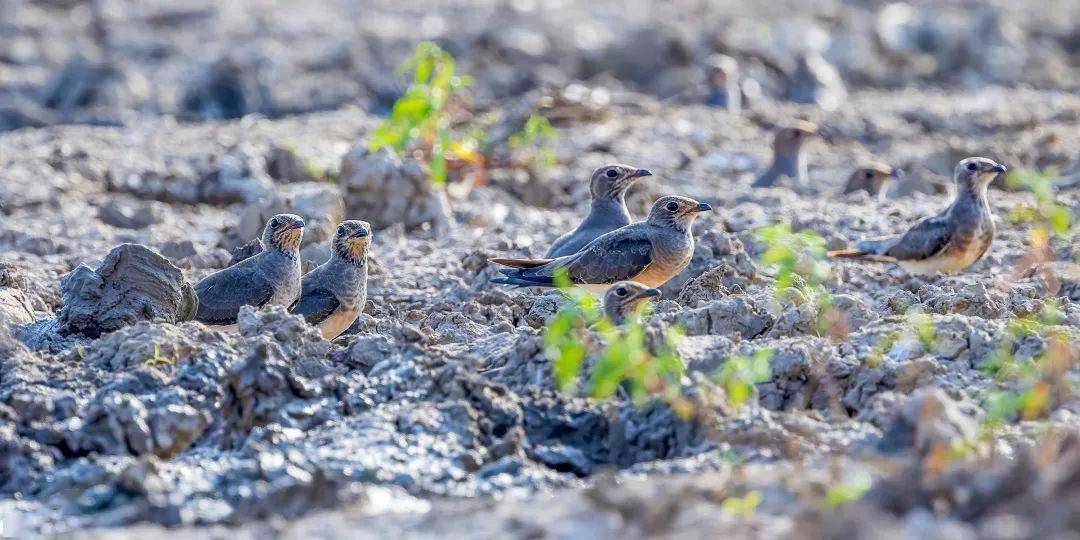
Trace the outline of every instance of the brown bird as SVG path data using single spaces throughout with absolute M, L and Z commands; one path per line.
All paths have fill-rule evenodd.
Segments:
M 1004 166 L 986 158 L 973 157 L 962 160 L 955 168 L 954 176 L 957 192 L 952 204 L 937 215 L 920 220 L 902 235 L 866 240 L 857 243 L 856 248 L 828 252 L 829 257 L 897 263 L 912 275 L 931 275 L 939 273 L 956 273 L 981 259 L 993 242 L 995 231 L 993 217 L 987 199 L 987 186 L 1000 174 L 1007 170 Z
M 903 174 L 901 170 L 879 162 L 872 162 L 859 167 L 851 174 L 843 191 L 846 194 L 862 190 L 874 197 L 884 199 L 887 192 L 892 186 Z
M 773 159 L 769 168 L 762 172 L 752 185 L 754 187 L 773 187 L 781 177 L 787 177 L 801 186 L 806 186 L 808 179 L 806 158 L 802 151 L 802 147 L 807 140 L 818 133 L 818 127 L 813 123 L 802 121 L 797 121 L 791 125 L 780 129 L 775 136 L 773 144 Z
M 499 271 L 505 276 L 492 281 L 496 283 L 521 286 L 554 287 L 556 274 L 563 271 L 571 282 L 600 297 L 614 282 L 628 280 L 637 281 L 649 287 L 658 287 L 679 273 L 689 264 L 694 248 L 694 242 L 690 227 L 700 212 L 711 210 L 711 206 L 686 197 L 664 196 L 655 202 L 646 220 L 628 225 L 599 237 L 574 254 L 552 259 L 523 259 L 493 258 L 490 262 L 510 267 Z
M 654 288 L 650 288 L 640 283 L 632 281 L 622 281 L 614 284 L 607 291 L 604 298 L 603 306 L 606 317 L 615 324 L 621 324 L 638 314 L 643 302 L 650 298 L 661 297 L 661 290 Z

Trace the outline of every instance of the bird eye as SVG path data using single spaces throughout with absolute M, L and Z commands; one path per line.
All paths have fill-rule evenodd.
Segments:
M 977 170 L 977 164 L 973 162 L 969 162 L 966 167 L 968 171 L 972 171 L 973 172 Z
M 873 171 L 866 171 L 865 173 L 865 177 L 868 179 L 872 179 L 873 177 Z
M 623 287 L 618 287 L 615 292 L 619 296 L 625 296 L 627 292 L 627 290 Z
M 609 178 L 615 178 L 618 174 L 618 172 L 614 169 L 608 169 L 605 174 Z
M 271 227 L 275 227 L 275 228 L 279 225 L 279 221 L 278 218 L 273 218 L 270 223 Z
M 337 229 L 337 235 L 339 236 L 343 236 L 346 232 L 346 230 L 344 226 L 339 226 Z
M 800 132 L 796 130 L 796 131 L 793 132 L 792 136 L 797 139 L 798 138 L 801 136 L 801 132 Z
M 667 203 L 666 208 L 669 212 L 674 212 L 678 210 L 679 206 L 677 202 L 672 201 L 672 202 Z

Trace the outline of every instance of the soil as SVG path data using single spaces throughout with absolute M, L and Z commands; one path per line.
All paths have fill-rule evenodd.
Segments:
M 1080 1 L 982 3 L 789 1 L 548 2 L 331 0 L 314 3 L 264 1 L 0 0 L 0 275 L 0 535 L 22 537 L 60 533 L 92 538 L 617 537 L 1066 537 L 1080 533 L 1080 344 L 1076 237 L 1054 236 L 1041 269 L 1032 269 L 1031 223 L 1010 219 L 1013 209 L 1036 201 L 1030 193 L 996 182 L 988 194 L 999 232 L 987 256 L 959 275 L 918 278 L 886 265 L 833 262 L 826 280 L 840 330 L 822 332 L 814 299 L 777 300 L 757 229 L 777 222 L 818 233 L 831 250 L 868 236 L 892 233 L 948 205 L 951 169 L 963 156 L 984 155 L 1019 171 L 1057 170 L 1059 204 L 1080 211 Z M 690 195 L 716 208 L 695 223 L 695 256 L 685 272 L 668 283 L 644 324 L 652 337 L 677 324 L 686 333 L 677 348 L 688 371 L 680 386 L 699 414 L 683 418 L 662 401 L 636 405 L 622 395 L 601 401 L 557 389 L 541 336 L 544 324 L 565 301 L 559 293 L 494 286 L 491 256 L 537 256 L 587 213 L 590 172 L 607 163 L 628 163 L 654 172 L 630 191 L 627 206 L 639 218 L 660 194 Z M 336 220 L 363 219 L 375 225 L 366 309 L 352 329 L 332 342 L 281 308 L 242 311 L 236 333 L 194 323 L 191 283 L 255 252 L 260 221 L 287 208 L 311 223 L 302 253 L 306 269 L 323 262 Z M 405 86 L 393 69 L 423 39 L 437 40 L 474 80 L 463 109 L 489 124 L 486 181 L 455 171 L 447 188 L 430 185 L 422 159 L 366 150 L 369 136 Z M 1023 363 L 1057 347 L 1049 332 L 1068 337 L 1045 414 L 1007 417 L 994 431 L 984 429 L 999 393 L 1023 391 L 1023 377 L 995 376 L 987 369 L 1004 346 Z M 769 164 L 772 133 L 796 119 L 818 123 L 821 135 L 806 145 L 809 185 L 750 189 L 755 174 Z M 771 375 L 746 407 L 732 407 L 712 377 L 732 357 L 771 349 Z M 534 109 L 559 129 L 551 168 L 522 167 L 506 142 Z M 874 160 L 906 172 L 886 198 L 840 193 L 853 169 Z M 707 75 L 717 53 L 737 60 L 741 110 L 708 106 Z M 1010 322 L 1061 306 L 1051 331 L 1009 341 Z M 923 313 L 936 338 L 921 340 L 910 316 Z

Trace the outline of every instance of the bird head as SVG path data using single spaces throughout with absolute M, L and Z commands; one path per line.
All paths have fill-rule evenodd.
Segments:
M 661 297 L 661 291 L 657 289 L 648 287 L 640 283 L 632 281 L 624 281 L 613 284 L 605 293 L 603 306 L 605 314 L 613 323 L 620 324 L 631 316 L 635 316 L 639 313 L 644 301 L 650 298 Z
M 709 58 L 707 65 L 707 73 L 709 85 L 714 88 L 726 88 L 729 82 L 733 82 L 737 80 L 738 76 L 738 64 L 736 60 L 730 56 L 718 54 Z
M 361 263 L 365 261 L 372 238 L 371 226 L 368 222 L 357 220 L 346 220 L 339 224 L 332 242 L 334 254 L 346 260 L 357 263 Z
M 981 157 L 969 157 L 959 162 L 954 171 L 954 180 L 959 190 L 978 191 L 983 190 L 1000 174 L 1006 172 L 1006 167 L 990 159 Z
M 812 123 L 803 121 L 798 121 L 790 125 L 782 128 L 776 133 L 773 146 L 776 156 L 791 156 L 797 154 L 801 149 L 806 140 L 818 134 L 818 126 Z
M 854 171 L 849 179 L 849 184 L 854 183 L 867 186 L 871 190 L 871 194 L 882 193 L 889 185 L 902 177 L 903 173 L 900 169 L 892 167 L 883 163 L 874 162 L 863 165 Z
M 262 241 L 265 249 L 272 249 L 285 252 L 292 252 L 298 250 L 303 236 L 304 221 L 300 216 L 293 214 L 278 214 L 268 220 L 263 232 Z
M 593 200 L 601 200 L 618 199 L 640 178 L 653 175 L 650 170 L 625 165 L 615 164 L 605 166 L 595 170 L 591 178 L 590 189 Z
M 709 204 L 699 202 L 691 198 L 679 196 L 664 196 L 657 200 L 653 205 L 648 218 L 649 222 L 657 225 L 673 227 L 679 230 L 686 230 L 700 212 L 713 210 Z

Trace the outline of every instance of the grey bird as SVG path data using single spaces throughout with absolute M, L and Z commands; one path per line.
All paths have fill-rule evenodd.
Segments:
M 724 108 L 731 112 L 737 113 L 741 108 L 741 92 L 739 82 L 738 64 L 735 59 L 726 55 L 718 54 L 709 58 L 707 68 L 707 80 L 709 92 L 706 101 L 709 106 Z
M 200 303 L 195 319 L 209 325 L 230 326 L 236 323 L 239 310 L 244 305 L 259 307 L 274 305 L 291 306 L 299 296 L 301 271 L 299 253 L 299 247 L 302 239 L 304 220 L 295 214 L 278 214 L 268 220 L 261 238 L 264 251 L 202 279 L 194 286 Z
M 1000 174 L 1006 172 L 1006 167 L 987 158 L 972 157 L 960 161 L 954 172 L 956 194 L 953 203 L 937 215 L 922 219 L 902 235 L 866 240 L 857 243 L 856 248 L 828 252 L 829 257 L 897 263 L 911 274 L 920 275 L 949 274 L 958 272 L 980 260 L 992 244 L 995 233 L 994 221 L 987 199 L 987 186 Z
M 751 186 L 756 187 L 773 187 L 781 177 L 788 177 L 802 187 L 807 184 L 807 162 L 802 150 L 805 141 L 818 133 L 818 127 L 812 123 L 799 120 L 790 126 L 782 128 L 776 133 L 773 144 L 773 158 L 770 167 L 761 173 Z
M 640 283 L 632 281 L 622 281 L 616 283 L 609 288 L 605 294 L 603 304 L 605 316 L 615 324 L 621 324 L 637 316 L 644 301 L 661 296 L 661 290 L 654 288 L 650 288 Z
M 903 174 L 901 170 L 879 162 L 874 162 L 863 165 L 851 173 L 842 193 L 847 194 L 862 190 L 879 199 L 884 199 L 888 191 Z
M 631 216 L 625 204 L 625 193 L 638 179 L 653 175 L 648 169 L 637 168 L 624 165 L 609 165 L 595 170 L 591 177 L 590 188 L 592 201 L 590 210 L 584 221 L 574 230 L 556 239 L 544 256 L 554 258 L 575 253 L 587 244 L 601 235 L 632 223 Z
M 529 259 L 494 258 L 489 262 L 510 267 L 499 270 L 505 276 L 492 281 L 496 283 L 521 286 L 555 287 L 557 274 L 564 272 L 569 281 L 591 292 L 599 297 L 615 282 L 627 280 L 637 281 L 649 287 L 659 287 L 684 269 L 690 262 L 695 247 L 690 225 L 701 212 L 711 210 L 711 206 L 686 197 L 666 196 L 655 201 L 646 220 L 628 225 L 598 237 L 577 253 L 557 258 Z
M 293 313 L 302 315 L 309 324 L 317 326 L 325 339 L 334 339 L 352 325 L 362 310 L 366 300 L 367 266 L 367 256 L 372 237 L 370 225 L 366 221 L 346 220 L 339 225 L 332 240 L 332 252 L 329 260 L 303 276 L 301 284 L 301 297 L 292 309 Z

